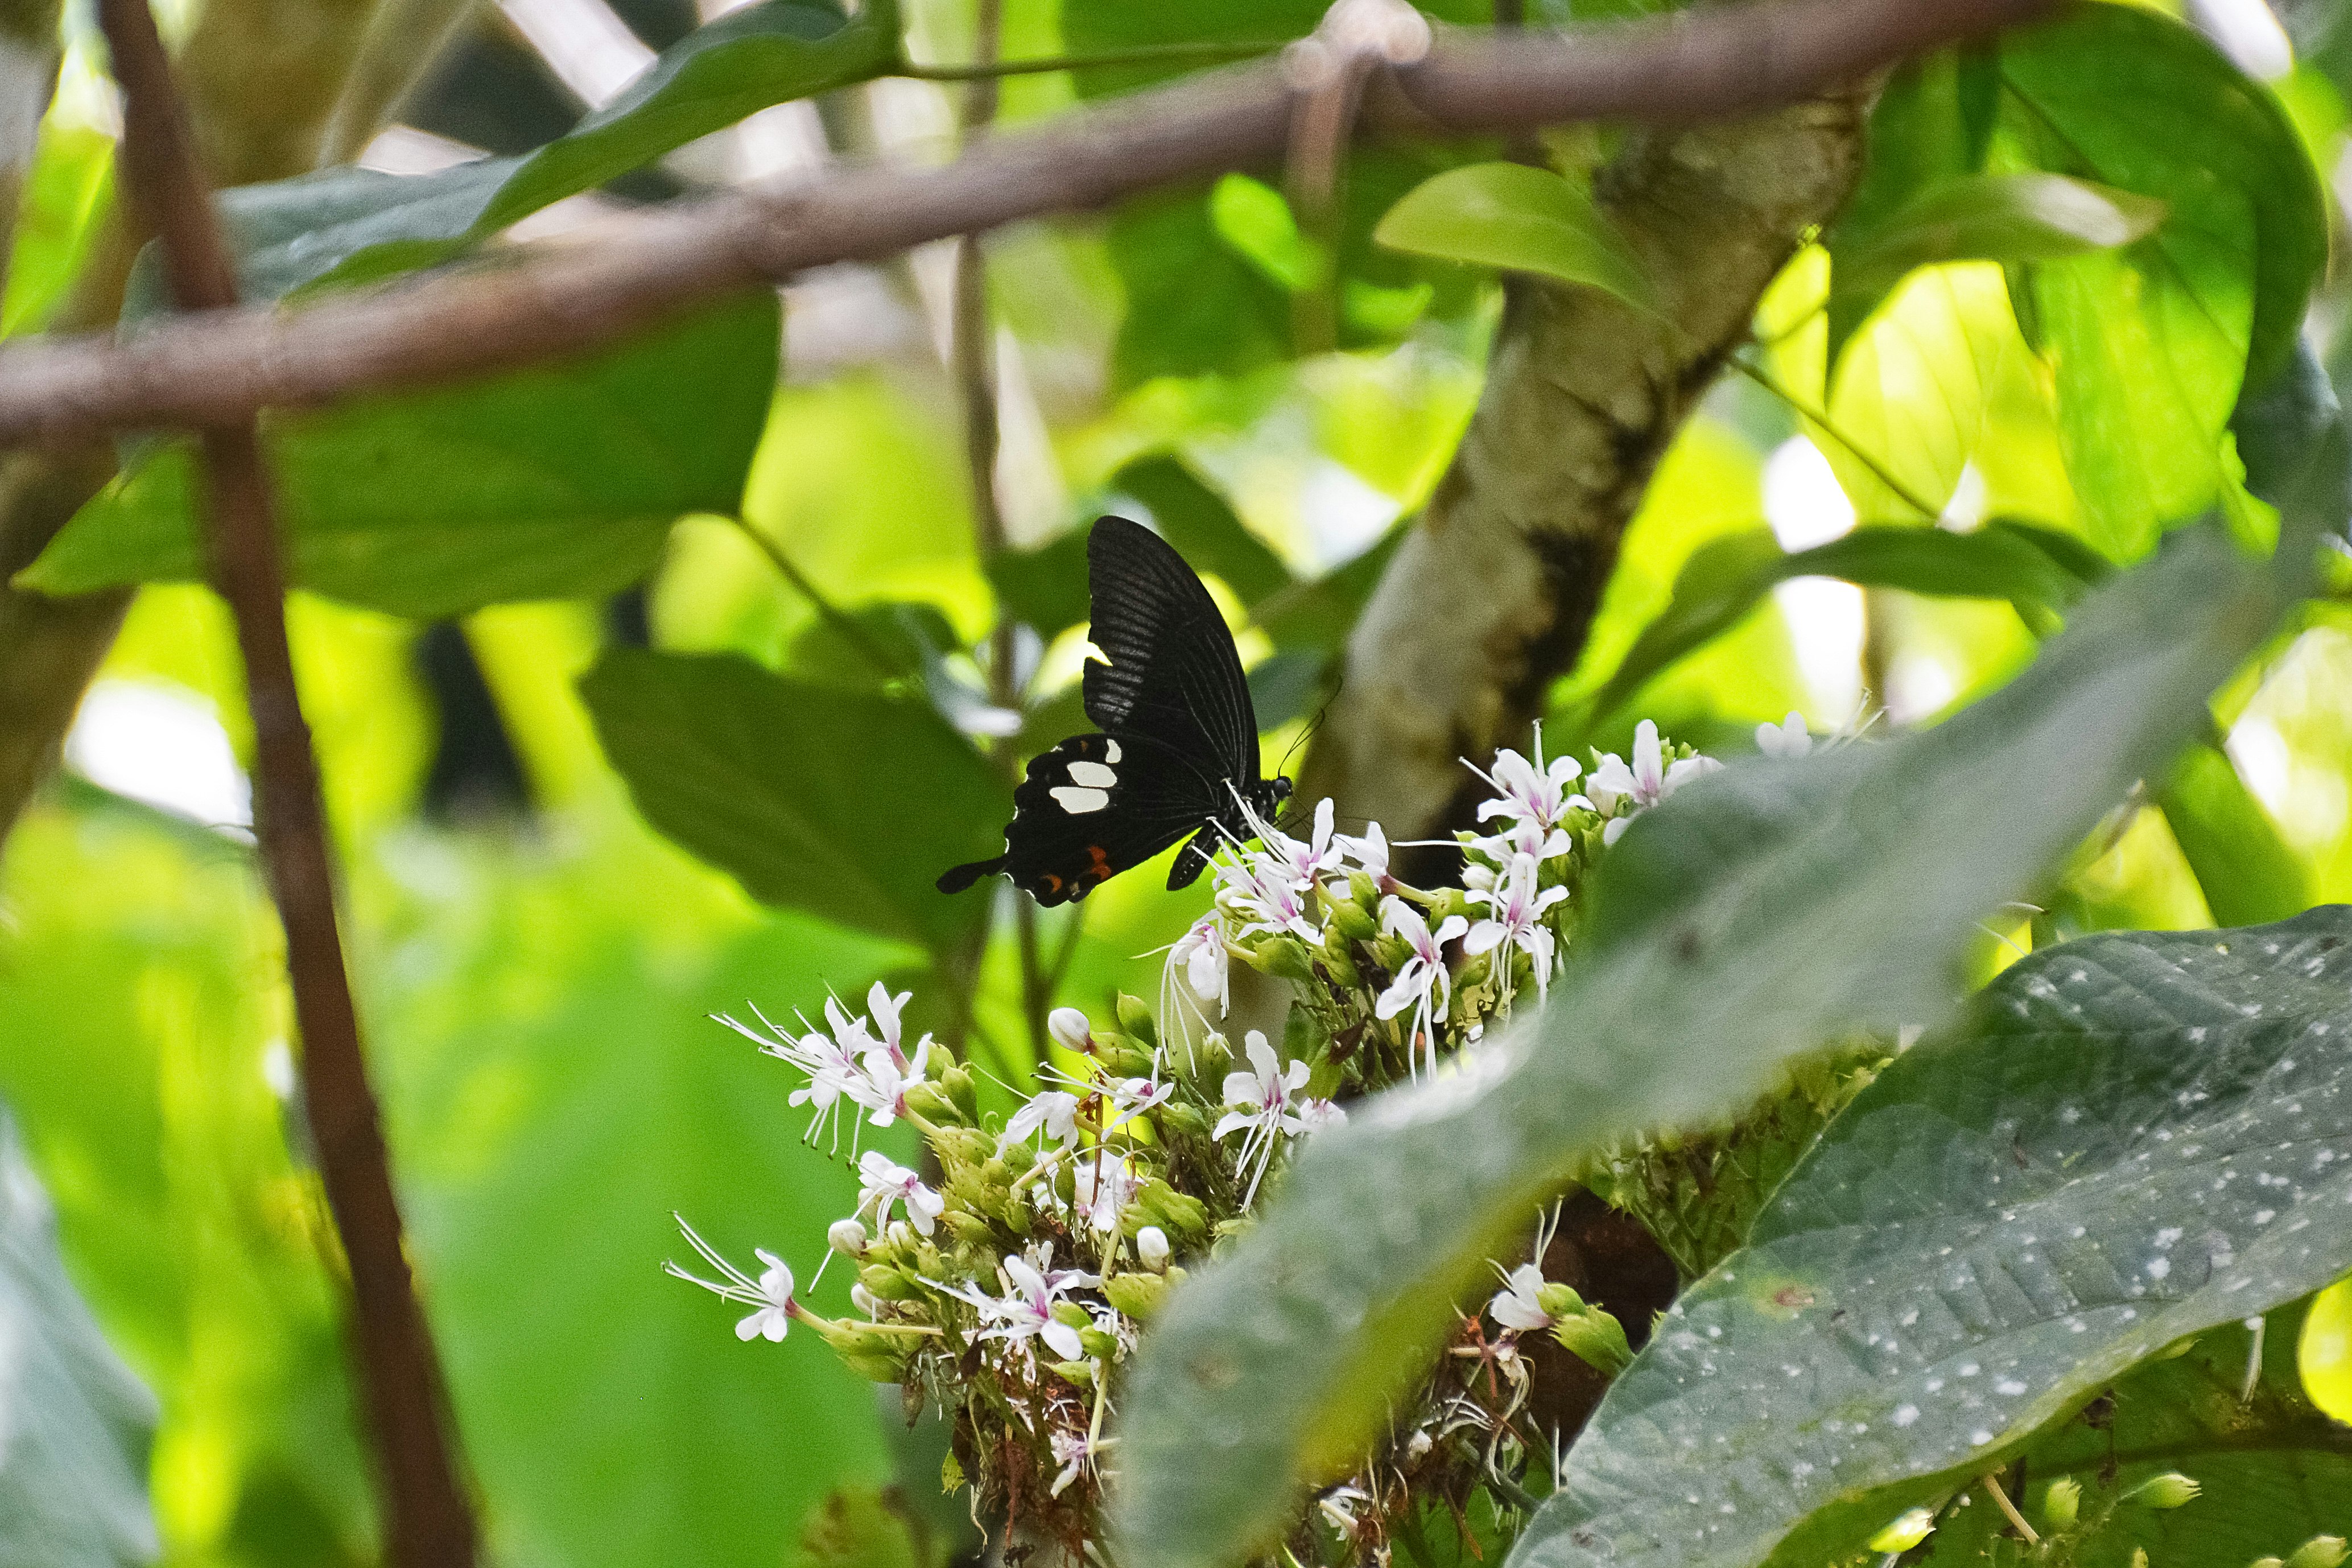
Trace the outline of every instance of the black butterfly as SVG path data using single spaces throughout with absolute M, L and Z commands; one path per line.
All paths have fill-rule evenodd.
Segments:
M 952 868 L 937 880 L 941 892 L 960 892 L 985 875 L 1002 871 L 1046 907 L 1081 899 L 1101 883 L 1193 834 L 1172 865 L 1167 886 L 1173 890 L 1192 883 L 1227 837 L 1247 839 L 1255 834 L 1244 805 L 1269 821 L 1291 792 L 1287 778 L 1262 779 L 1256 718 L 1232 636 L 1206 589 L 1175 550 L 1145 527 L 1118 516 L 1097 520 L 1088 537 L 1091 640 L 1109 662 L 1088 661 L 1083 672 L 1083 708 L 1103 732 L 1074 736 L 1032 760 L 1019 788 L 1003 856 Z

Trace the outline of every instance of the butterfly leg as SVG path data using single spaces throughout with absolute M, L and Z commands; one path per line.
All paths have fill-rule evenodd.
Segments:
M 1222 840 L 1216 826 L 1213 824 L 1196 835 L 1180 850 L 1171 865 L 1167 885 L 1170 891 L 1190 887 L 1208 866 Z

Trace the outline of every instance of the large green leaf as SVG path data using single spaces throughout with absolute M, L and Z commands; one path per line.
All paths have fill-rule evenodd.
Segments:
M 2339 906 L 2277 925 L 2219 933 L 2106 933 L 2036 952 L 1999 975 L 1952 1034 L 1901 1056 L 1859 1095 L 1759 1216 L 1747 1245 L 1680 1298 L 1569 1455 L 1561 1495 L 1530 1523 L 1514 1562 L 1549 1568 L 1600 1563 L 1746 1568 L 1823 1510 L 1790 1562 L 1841 1558 L 1930 1487 L 1957 1488 L 2172 1341 L 2302 1298 L 2352 1263 L 2352 913 Z
M 733 876 L 762 901 L 802 910 L 882 936 L 943 949 L 966 934 L 985 911 L 985 899 L 943 897 L 932 884 L 949 866 L 996 853 L 1012 803 L 1001 777 L 927 704 L 789 680 L 732 656 L 688 656 L 613 650 L 581 680 L 604 748 L 649 823 Z
M 2092 5 L 2003 40 L 2000 53 L 2010 152 L 2035 167 L 2086 179 L 2165 203 L 2168 216 L 2152 236 L 2123 249 L 2025 266 L 2021 314 L 2054 365 L 2062 436 L 2069 473 L 2109 552 L 2126 558 L 2145 552 L 2160 525 L 2189 517 L 2210 502 L 2221 482 L 2221 431 L 2243 385 L 2263 383 L 2286 363 L 2327 249 L 2325 207 L 2307 154 L 2278 103 L 2185 26 L 2135 6 Z
M 832 0 L 764 0 L 700 27 L 660 55 L 619 97 L 568 134 L 524 156 L 480 161 L 426 175 L 400 177 L 348 168 L 230 190 L 219 197 L 225 222 L 237 251 L 241 288 L 248 299 L 275 299 L 299 288 L 357 282 L 446 259 L 557 201 L 587 191 L 767 107 L 884 74 L 898 61 L 897 5 L 877 3 L 848 17 Z M 153 278 L 146 275 L 140 295 L 152 305 Z
M 155 1412 L 148 1393 L 118 1360 L 66 1275 L 56 1244 L 52 1214 L 40 1184 L 26 1162 L 12 1119 L 0 1110 L 0 1562 L 53 1568 L 107 1568 L 151 1562 L 156 1544 L 146 1497 L 147 1452 Z
M 1675 580 L 1672 602 L 1643 633 L 1606 686 L 1594 695 L 1591 710 L 1597 717 L 1614 710 L 1662 670 L 1739 622 L 1780 582 L 1812 574 L 1930 595 L 2009 600 L 2037 626 L 2045 627 L 2105 573 L 2098 560 L 2064 534 L 1997 520 L 1967 535 L 1925 527 L 1870 527 L 1799 552 L 1783 552 L 1768 530 L 1748 531 L 1712 542 L 1694 553 Z
M 2268 1316 L 2257 1370 L 2249 1330 L 2226 1328 L 2201 1337 L 2186 1353 L 2141 1365 L 2113 1387 L 2111 1402 L 2043 1432 L 2024 1449 L 2018 1472 L 2034 1489 L 2020 1500 L 2030 1520 L 2053 1528 L 2043 1505 L 2048 1482 L 2063 1479 L 2080 1489 L 2077 1560 L 2103 1568 L 2127 1568 L 2136 1549 L 2176 1568 L 2244 1568 L 2264 1557 L 2285 1559 L 2323 1531 L 2342 1534 L 2352 1519 L 2352 1428 L 2329 1420 L 2305 1397 L 2295 1376 L 2295 1342 L 2306 1312 L 2300 1304 Z M 1979 1497 L 1977 1505 L 1947 1510 L 1926 1560 L 1940 1568 L 1982 1562 L 2005 1521 Z M 2162 1510 L 2121 1501 L 2123 1496 L 2155 1475 L 2186 1473 L 2204 1489 L 2189 1506 Z
M 1538 275 L 1556 281 L 1596 288 L 1637 309 L 1653 309 L 1655 292 L 1637 257 L 1582 186 L 1550 171 L 1508 162 L 1474 164 L 1444 172 L 1418 185 L 1382 216 L 1372 237 L 1390 248 L 1445 259 Z
M 441 617 L 503 601 L 603 595 L 643 578 L 656 563 L 671 521 L 686 512 L 735 510 L 775 384 L 778 302 L 765 290 L 709 310 L 647 339 L 567 364 L 536 367 L 475 385 L 369 401 L 342 410 L 272 420 L 270 447 L 291 583 L 336 598 L 417 618 Z M 58 596 L 143 582 L 197 580 L 205 574 L 193 512 L 199 482 L 192 447 L 166 447 L 89 503 L 16 582 Z
M 2160 767 L 2201 721 L 2203 699 L 2266 632 L 2281 605 L 2277 584 L 2205 529 L 2181 537 L 2161 561 L 2084 599 L 2035 666 L 2005 689 L 1934 730 L 1790 762 L 1744 762 L 1691 785 L 1633 826 L 1595 872 L 1586 942 L 1539 1019 L 1438 1084 L 1381 1097 L 1308 1144 L 1254 1234 L 1175 1295 L 1136 1363 L 1120 1429 L 1122 1489 L 1113 1500 L 1124 1560 L 1137 1568 L 1194 1568 L 1235 1557 L 1280 1529 L 1302 1483 L 1359 1464 L 1396 1392 L 1423 1368 L 1460 1293 L 1584 1154 L 1614 1135 L 1731 1112 L 1766 1089 L 1780 1064 L 1853 1028 L 1936 1023 L 1955 999 L 1960 960 L 1995 905 L 2021 895 L 2139 777 Z

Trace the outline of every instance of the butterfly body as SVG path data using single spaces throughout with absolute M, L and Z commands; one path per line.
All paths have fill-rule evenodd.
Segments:
M 941 891 L 959 892 L 986 875 L 1002 871 L 1045 906 L 1082 899 L 1104 881 L 1191 836 L 1171 869 L 1170 889 L 1190 885 L 1224 842 L 1255 836 L 1252 816 L 1270 821 L 1290 793 L 1286 778 L 1261 778 L 1255 716 L 1232 637 L 1206 589 L 1175 551 L 1143 526 L 1114 516 L 1097 521 L 1088 541 L 1093 640 L 1106 659 L 1085 667 L 1083 706 L 1101 731 L 1070 737 L 1031 761 L 1016 793 L 1003 855 L 954 868 L 938 879 Z

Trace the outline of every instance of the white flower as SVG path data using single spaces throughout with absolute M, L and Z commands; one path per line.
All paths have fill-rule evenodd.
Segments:
M 1218 867 L 1218 903 L 1244 918 L 1241 936 L 1261 931 L 1286 932 L 1311 944 L 1321 942 L 1321 933 L 1307 916 L 1308 886 L 1291 877 L 1286 861 L 1243 850 L 1233 863 Z
M 904 1204 L 909 1221 L 923 1237 L 933 1235 L 937 1218 L 944 1209 L 944 1197 L 926 1185 L 915 1171 L 897 1164 L 878 1151 L 868 1150 L 862 1157 L 859 1168 L 861 1193 L 858 1209 L 862 1213 L 872 1205 L 877 1229 L 887 1228 L 894 1205 Z
M 1604 843 L 1613 844 L 1633 814 L 1656 805 L 1690 779 L 1716 771 L 1721 765 L 1713 759 L 1696 755 L 1665 764 L 1655 722 L 1645 719 L 1637 725 L 1631 765 L 1612 752 L 1603 757 L 1587 786 L 1596 807 L 1614 819 L 1604 831 Z
M 1182 968 L 1192 994 L 1202 1004 L 1215 1003 L 1221 1019 L 1229 1008 L 1230 952 L 1217 912 L 1203 914 L 1174 946 L 1171 963 Z
M 1141 1184 L 1127 1156 L 1105 1153 L 1098 1147 L 1093 1157 L 1077 1160 L 1073 1172 L 1074 1206 L 1077 1213 L 1085 1215 L 1093 1229 L 1103 1234 L 1118 1229 L 1120 1213 L 1135 1196 Z
M 1055 1042 L 1074 1052 L 1085 1052 L 1092 1044 L 1090 1024 L 1083 1011 L 1073 1007 L 1056 1007 L 1049 1014 L 1046 1026 L 1048 1035 Z
M 1157 1273 L 1165 1271 L 1171 1254 L 1171 1246 L 1164 1231 L 1155 1226 L 1145 1226 L 1136 1232 L 1134 1242 L 1136 1256 L 1144 1268 Z
M 1568 789 L 1580 776 L 1581 767 L 1571 756 L 1558 757 L 1546 763 L 1542 752 L 1541 725 L 1536 725 L 1533 763 L 1514 750 L 1505 749 L 1496 752 L 1492 773 L 1480 773 L 1499 793 L 1499 797 L 1483 803 L 1477 815 L 1480 821 L 1507 816 L 1535 832 L 1538 842 L 1562 821 L 1570 808 L 1587 808 L 1591 803 Z
M 1305 1095 L 1295 1101 L 1293 1118 L 1300 1134 L 1310 1134 L 1329 1127 L 1344 1123 L 1347 1119 L 1345 1109 L 1332 1100 Z
M 1172 1098 L 1174 1084 L 1158 1079 L 1156 1063 L 1150 1078 L 1130 1078 L 1111 1083 L 1108 1093 L 1117 1113 L 1104 1131 L 1108 1132 L 1147 1112 L 1167 1104 Z
M 717 1015 L 715 1020 L 755 1043 L 762 1052 L 795 1067 L 809 1078 L 806 1085 L 791 1092 L 789 1101 L 793 1106 L 814 1105 L 813 1116 L 803 1136 L 812 1142 L 829 1118 L 835 1120 L 837 1139 L 837 1111 L 843 1096 L 862 1078 L 856 1054 L 873 1045 L 861 1027 L 844 1018 L 845 1031 L 833 1038 L 801 1019 L 805 1033 L 796 1037 L 775 1026 L 755 1005 L 751 1009 L 768 1033 L 748 1026 L 728 1015 Z
M 1034 1094 L 1009 1121 L 1001 1139 L 1001 1146 L 1023 1142 L 1042 1127 L 1052 1141 L 1067 1148 L 1078 1139 L 1077 1118 L 1080 1108 L 1079 1097 L 1066 1091 L 1048 1090 Z
M 1372 1500 L 1370 1495 L 1359 1487 L 1349 1484 L 1339 1487 L 1318 1499 L 1318 1509 L 1333 1529 L 1352 1537 L 1357 1528 L 1357 1511 Z
M 1538 1295 L 1547 1282 L 1538 1263 L 1523 1263 L 1504 1276 L 1505 1289 L 1493 1297 L 1486 1310 L 1500 1326 L 1515 1331 L 1533 1331 L 1549 1328 L 1555 1320 L 1539 1304 Z
M 1791 710 L 1780 726 L 1767 721 L 1757 726 L 1755 736 L 1759 750 L 1765 755 L 1779 758 L 1793 758 L 1806 756 L 1812 749 L 1813 742 L 1801 713 Z
M 1052 1457 L 1063 1466 L 1049 1489 L 1049 1496 L 1056 1498 L 1073 1482 L 1093 1458 L 1097 1448 L 1086 1427 L 1069 1428 L 1056 1427 L 1049 1436 Z
M 1546 994 L 1554 949 L 1553 932 L 1540 922 L 1545 912 L 1569 896 L 1564 886 L 1538 889 L 1538 864 L 1531 857 L 1516 857 L 1501 883 L 1488 890 L 1473 889 L 1465 895 L 1470 901 L 1486 905 L 1488 916 L 1471 926 L 1464 939 L 1464 952 L 1475 956 L 1501 947 L 1499 964 L 1507 964 L 1513 949 L 1527 952 L 1532 961 L 1540 998 Z
M 720 1274 L 719 1282 L 704 1279 L 670 1261 L 664 1264 L 665 1273 L 709 1290 L 727 1300 L 755 1308 L 737 1323 L 735 1332 L 740 1342 L 761 1337 L 772 1342 L 782 1341 L 788 1333 L 791 1317 L 799 1310 L 793 1299 L 794 1279 L 791 1268 L 779 1258 L 761 1247 L 754 1250 L 764 1270 L 755 1282 L 721 1256 L 679 1215 L 673 1215 L 683 1234 L 703 1260 Z
M 1360 837 L 1339 836 L 1334 840 L 1348 859 L 1351 860 L 1370 877 L 1381 892 L 1391 891 L 1394 885 L 1390 870 L 1391 850 L 1381 824 L 1375 821 L 1368 824 L 1364 834 Z
M 1220 1142 L 1236 1130 L 1245 1132 L 1236 1168 L 1253 1171 L 1243 1205 L 1248 1206 L 1270 1161 L 1277 1135 L 1304 1131 L 1294 1103 L 1311 1073 L 1306 1061 L 1294 1059 L 1286 1068 L 1280 1065 L 1264 1033 L 1252 1029 L 1245 1035 L 1245 1049 L 1252 1067 L 1228 1074 L 1223 1087 L 1223 1098 L 1228 1110 L 1214 1128 L 1213 1137 Z
M 1260 837 L 1266 854 L 1284 867 L 1294 883 L 1311 884 L 1318 877 L 1336 869 L 1341 862 L 1342 847 L 1333 841 L 1334 803 L 1328 796 L 1317 804 L 1310 839 L 1304 842 L 1292 838 L 1269 824 L 1260 823 Z
M 1076 1329 L 1055 1318 L 1053 1309 L 1074 1280 L 1084 1280 L 1089 1277 L 1063 1273 L 1048 1278 L 1028 1258 L 1010 1253 L 1003 1258 L 1001 1279 L 1006 1289 L 1003 1297 L 988 1297 L 972 1285 L 950 1292 L 977 1308 L 983 1325 L 978 1338 L 1020 1345 L 1039 1338 L 1062 1360 L 1079 1360 L 1085 1352 Z
M 1441 951 L 1444 943 L 1461 937 L 1468 929 L 1468 922 L 1459 915 L 1448 916 L 1433 933 L 1422 913 L 1404 900 L 1391 895 L 1381 901 L 1381 930 L 1387 934 L 1404 939 L 1412 952 L 1375 1003 L 1374 1015 L 1384 1021 L 1412 1008 L 1414 1036 L 1408 1037 L 1409 1067 L 1417 1057 L 1412 1054 L 1415 1038 L 1425 1038 L 1430 1064 L 1434 1071 L 1436 1050 L 1434 1016 L 1450 995 L 1450 975 Z
M 1506 867 L 1515 856 L 1525 855 L 1542 861 L 1569 854 L 1574 844 L 1565 827 L 1546 827 L 1526 818 L 1514 819 L 1496 835 L 1469 838 L 1465 845 L 1465 849 L 1479 852 Z M 1491 886 L 1492 871 L 1486 871 L 1487 885 Z

